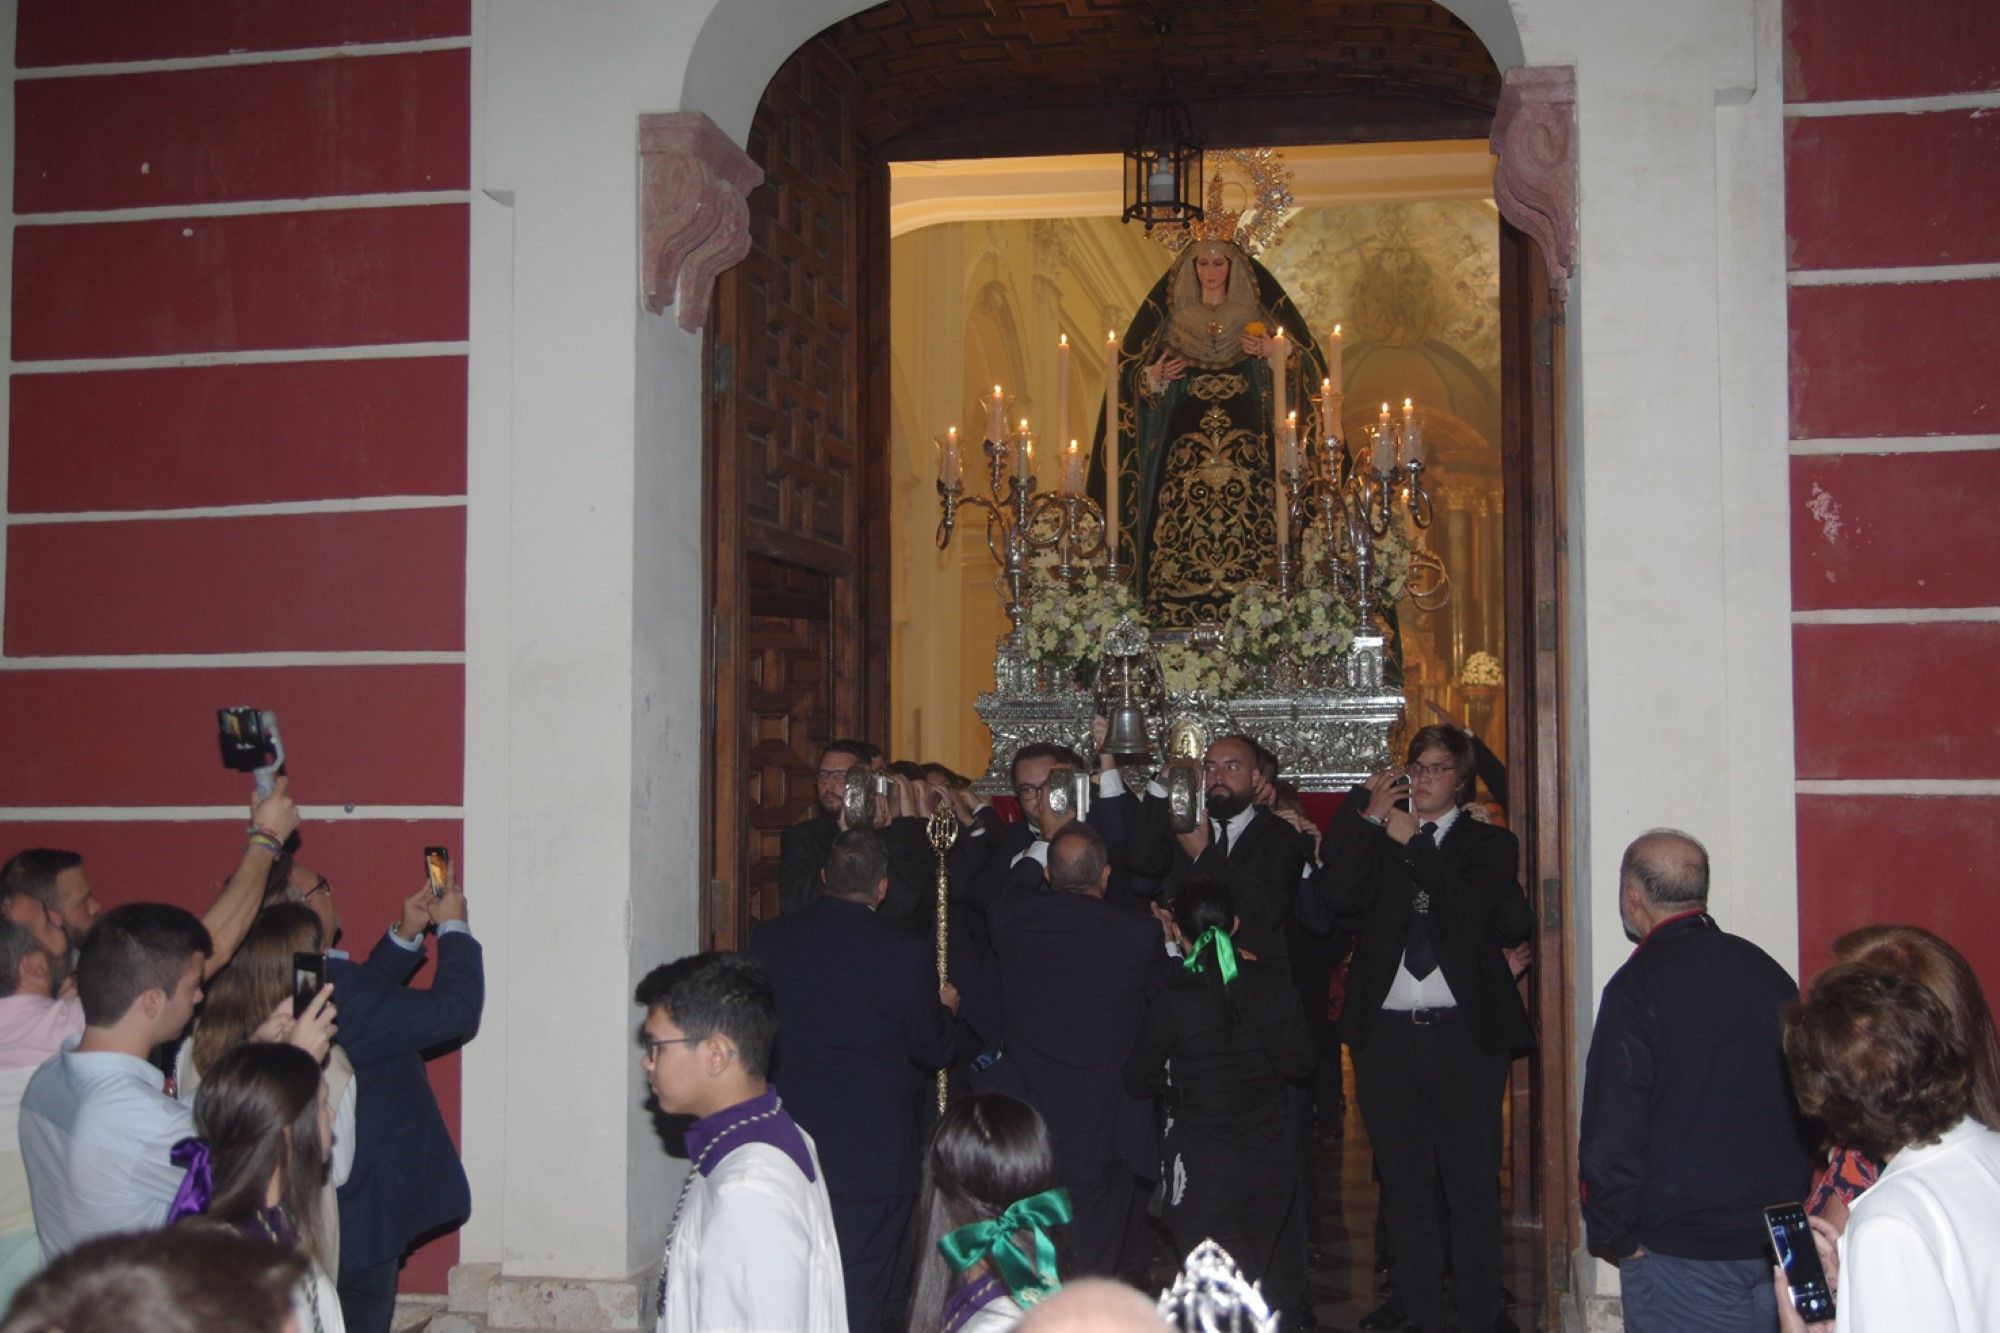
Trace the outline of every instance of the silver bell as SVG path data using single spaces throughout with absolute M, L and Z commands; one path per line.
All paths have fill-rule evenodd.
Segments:
M 1112 712 L 1102 748 L 1105 752 L 1121 757 L 1143 757 L 1151 752 L 1152 746 L 1148 735 L 1145 715 L 1137 705 L 1127 702 L 1116 707 Z

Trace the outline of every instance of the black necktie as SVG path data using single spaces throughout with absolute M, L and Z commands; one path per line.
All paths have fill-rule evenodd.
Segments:
M 1437 964 L 1433 945 L 1431 905 L 1426 889 L 1418 888 L 1414 897 L 1406 933 L 1405 966 L 1414 978 L 1421 980 L 1437 969 Z M 1420 827 L 1424 835 L 1434 835 L 1437 825 L 1433 822 L 1426 822 Z
M 1219 855 L 1226 859 L 1229 846 L 1228 821 L 1215 821 L 1216 836 L 1212 843 Z

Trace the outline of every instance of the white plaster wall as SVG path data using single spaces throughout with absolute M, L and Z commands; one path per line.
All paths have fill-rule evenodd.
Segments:
M 682 70 L 707 5 L 618 2 L 554 6 L 527 0 L 486 0 L 475 8 L 474 217 L 466 861 L 488 869 L 481 920 L 496 976 L 481 1037 L 466 1052 L 463 1131 L 477 1209 L 461 1243 L 465 1262 L 501 1262 L 508 1274 L 617 1279 L 651 1265 L 677 1181 L 653 1134 L 636 1065 L 632 981 L 649 966 L 694 948 L 697 862 L 693 784 L 699 740 L 699 340 L 642 313 L 637 297 L 636 146 L 638 116 L 678 105 Z

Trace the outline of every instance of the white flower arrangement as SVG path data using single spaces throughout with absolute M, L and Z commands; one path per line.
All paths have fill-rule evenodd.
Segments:
M 1052 560 L 1035 562 L 1034 589 L 1021 621 L 1022 641 L 1029 661 L 1066 675 L 1093 667 L 1103 651 L 1104 638 L 1124 615 L 1144 621 L 1128 587 L 1106 582 L 1096 570 L 1087 570 L 1067 587 L 1054 574 Z
M 1462 686 L 1479 687 L 1500 687 L 1505 681 L 1499 661 L 1493 655 L 1483 651 L 1476 651 L 1468 657 L 1462 667 L 1459 682 Z

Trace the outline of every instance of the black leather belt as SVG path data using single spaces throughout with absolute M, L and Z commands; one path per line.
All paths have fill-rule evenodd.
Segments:
M 1404 1021 L 1417 1026 L 1428 1026 L 1441 1024 L 1457 1020 L 1460 1012 L 1458 1006 L 1438 1008 L 1420 1008 L 1405 1010 L 1384 1008 L 1380 1012 L 1383 1017 Z

